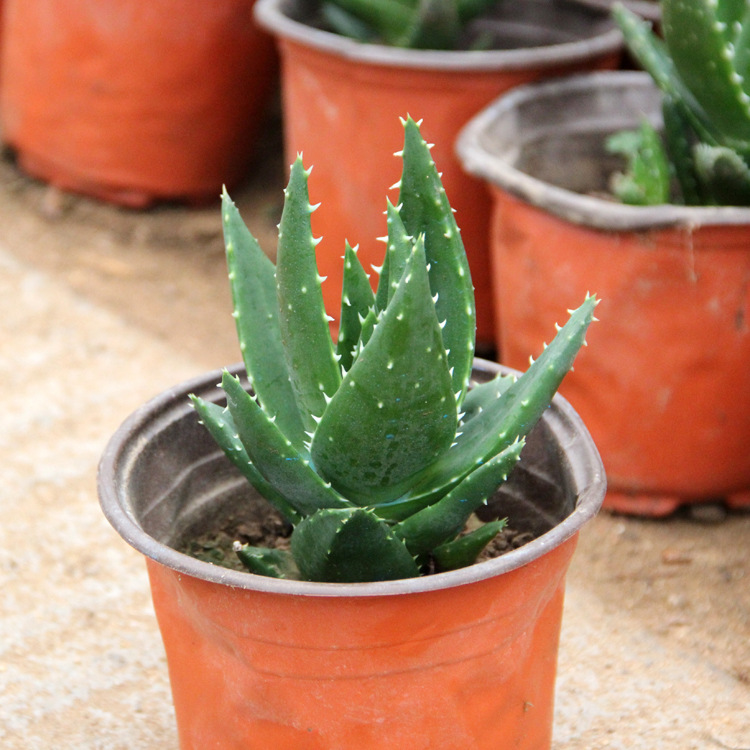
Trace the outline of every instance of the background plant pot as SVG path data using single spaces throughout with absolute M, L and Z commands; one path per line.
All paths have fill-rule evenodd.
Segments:
M 750 346 L 750 208 L 631 207 L 598 197 L 620 162 L 605 152 L 603 142 L 609 133 L 638 125 L 642 116 L 660 123 L 660 96 L 646 73 L 597 73 L 519 89 L 495 101 L 468 125 L 457 144 L 466 169 L 490 182 L 494 199 L 492 248 L 501 327 L 501 361 L 513 367 L 526 362 L 543 332 L 565 316 L 565 307 L 591 289 L 603 299 L 597 313 L 602 322 L 590 331 L 589 342 L 561 389 L 584 419 L 601 451 L 611 487 L 604 505 L 628 512 L 663 515 L 681 504 L 725 497 L 732 506 L 750 505 Z
M 616 67 L 621 55 L 621 37 L 606 13 L 548 0 L 499 3 L 496 16 L 484 22 L 501 48 L 484 52 L 406 50 L 359 42 L 316 28 L 311 4 L 300 0 L 260 0 L 255 13 L 260 23 L 277 36 L 282 60 L 282 86 L 287 164 L 303 151 L 306 164 L 315 166 L 310 185 L 312 203 L 322 203 L 312 217 L 314 232 L 324 238 L 318 248 L 318 265 L 329 280 L 323 287 L 328 314 L 339 318 L 341 258 L 345 240 L 358 244 L 365 267 L 381 264 L 385 246 L 375 239 L 386 234 L 384 192 L 400 178 L 401 162 L 392 155 L 402 147 L 403 135 L 398 119 L 407 115 L 423 120 L 422 133 L 428 141 L 436 144 L 433 154 L 464 239 L 476 289 L 479 341 L 486 343 L 494 339 L 487 240 L 490 199 L 480 182 L 463 173 L 451 150 L 459 128 L 482 107 L 503 91 L 525 81 L 586 68 Z
M 142 206 L 159 199 L 181 199 L 197 202 L 218 198 L 222 184 L 232 185 L 243 178 L 254 151 L 256 137 L 276 81 L 276 57 L 271 38 L 256 27 L 252 17 L 253 0 L 156 0 L 147 4 L 118 0 L 101 3 L 90 0 L 6 0 L 2 52 L 3 84 L 0 102 L 4 140 L 17 151 L 20 165 L 26 172 L 60 187 L 131 206 Z
M 123 538 L 147 556 L 155 608 L 166 647 L 182 750 L 210 747 L 391 750 L 410 748 L 417 750 L 496 750 L 499 746 L 538 750 L 550 747 L 553 690 L 565 574 L 580 527 L 596 513 L 605 490 L 603 470 L 591 438 L 567 402 L 558 397 L 530 438 L 522 462 L 504 492 L 493 500 L 516 527 L 542 536 L 507 555 L 457 571 L 415 579 L 363 584 L 324 584 L 269 579 L 204 563 L 174 550 L 191 530 L 200 528 L 211 514 L 258 514 L 261 502 L 217 448 L 187 402 L 188 392 L 218 401 L 217 371 L 164 393 L 132 415 L 111 440 L 102 459 L 98 481 L 104 513 Z M 486 380 L 498 367 L 477 359 L 475 376 Z

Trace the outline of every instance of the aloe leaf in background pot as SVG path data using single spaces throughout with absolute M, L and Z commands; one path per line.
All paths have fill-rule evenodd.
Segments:
M 648 24 L 620 4 L 616 5 L 613 12 L 631 52 L 664 93 L 666 147 L 681 193 L 672 201 L 695 205 L 750 205 L 750 21 L 750 5 L 732 0 L 661 0 L 663 39 L 656 36 Z M 635 156 L 626 177 L 617 181 L 614 192 L 624 201 L 649 205 L 670 202 L 663 194 L 656 171 L 649 176 L 639 169 L 643 156 Z
M 607 139 L 606 146 L 608 151 L 623 155 L 629 164 L 625 173 L 616 173 L 613 177 L 612 184 L 615 194 L 625 203 L 637 205 L 651 205 L 670 202 L 670 172 L 669 163 L 657 130 L 645 119 L 637 131 L 623 131 L 614 134 Z
M 321 4 L 321 11 L 329 26 L 338 33 L 366 42 L 378 42 L 399 47 L 427 49 L 452 49 L 456 47 L 464 27 L 470 20 L 497 3 L 497 0 L 324 0 Z

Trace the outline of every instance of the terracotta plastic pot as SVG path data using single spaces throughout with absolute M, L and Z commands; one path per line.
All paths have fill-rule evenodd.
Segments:
M 404 141 L 399 118 L 408 115 L 423 120 L 422 133 L 428 141 L 436 144 L 433 153 L 463 236 L 475 285 L 478 316 L 478 341 L 486 343 L 495 339 L 487 241 L 490 200 L 481 182 L 463 173 L 451 150 L 460 126 L 501 92 L 526 81 L 580 69 L 615 67 L 620 60 L 622 41 L 608 14 L 548 0 L 526 0 L 522 3 L 501 3 L 496 17 L 486 25 L 505 48 L 482 52 L 406 50 L 373 44 L 363 44 L 314 27 L 309 4 L 295 0 L 259 0 L 256 10 L 258 21 L 278 38 L 282 64 L 282 85 L 287 163 L 302 151 L 306 164 L 315 166 L 310 188 L 312 203 L 322 203 L 312 217 L 313 229 L 323 240 L 318 248 L 318 265 L 329 281 L 323 286 L 328 315 L 339 318 L 341 261 L 345 240 L 358 245 L 365 267 L 381 264 L 385 246 L 376 239 L 386 234 L 384 194 L 400 178 L 401 160 L 393 157 Z
M 137 208 L 165 198 L 197 202 L 218 198 L 222 184 L 232 185 L 244 178 L 276 79 L 277 60 L 272 39 L 255 26 L 252 15 L 253 0 L 157 0 L 147 3 L 118 0 L 6 0 L 2 57 L 3 83 L 0 104 L 4 140 L 17 151 L 20 166 L 29 173 L 62 188 Z
M 593 442 L 570 405 L 558 397 L 530 438 L 520 466 L 488 512 L 508 514 L 514 527 L 540 536 L 504 556 L 457 571 L 412 579 L 367 584 L 325 584 L 271 579 L 211 565 L 175 551 L 181 540 L 216 516 L 256 517 L 263 503 L 222 455 L 188 405 L 188 392 L 219 401 L 218 371 L 165 392 L 131 416 L 112 439 L 101 460 L 99 484 L 103 512 L 124 539 L 147 556 L 155 609 L 165 644 L 182 750 L 212 747 L 251 750 L 266 748 L 388 750 L 496 750 L 500 747 L 540 750 L 550 747 L 554 684 L 565 574 L 581 526 L 597 512 L 605 490 L 604 472 Z M 498 366 L 476 360 L 475 377 L 485 380 Z
M 610 132 L 637 127 L 643 114 L 660 124 L 660 96 L 646 73 L 595 73 L 519 89 L 497 100 L 467 126 L 457 145 L 467 169 L 491 182 L 494 200 L 493 257 L 501 326 L 501 361 L 513 367 L 527 361 L 539 338 L 557 320 L 564 321 L 566 306 L 590 289 L 603 299 L 596 315 L 602 320 L 589 332 L 588 343 L 561 389 L 585 420 L 602 454 L 610 488 L 604 505 L 626 512 L 664 516 L 683 504 L 723 498 L 732 506 L 750 506 L 750 301 L 750 209 L 672 206 L 632 207 L 596 197 L 620 162 L 605 153 L 603 141 Z

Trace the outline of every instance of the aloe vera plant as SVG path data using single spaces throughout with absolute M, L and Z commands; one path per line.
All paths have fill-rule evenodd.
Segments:
M 227 408 L 192 397 L 200 418 L 233 463 L 294 527 L 289 550 L 239 546 L 238 555 L 251 571 L 265 575 L 337 582 L 371 581 L 419 576 L 427 566 L 449 569 L 469 564 L 504 525 L 499 519 L 464 533 L 467 521 L 505 479 L 519 458 L 525 437 L 546 408 L 582 344 L 597 301 L 589 295 L 522 377 L 503 376 L 470 388 L 474 349 L 475 317 L 472 282 L 460 234 L 437 171 L 417 125 L 410 117 L 406 121 L 399 205 L 387 204 L 387 248 L 375 294 L 353 248 L 346 247 L 339 337 L 334 345 L 324 310 L 311 227 L 306 171 L 299 156 L 291 169 L 279 231 L 276 266 L 263 253 L 225 192 L 222 213 L 237 332 L 252 392 L 246 391 L 238 379 L 225 371 L 222 382 Z
M 333 31 L 366 42 L 377 42 L 399 47 L 430 49 L 454 49 L 467 23 L 484 11 L 497 4 L 497 0 L 323 0 L 321 7 L 322 15 Z
M 737 0 L 661 0 L 663 40 L 655 34 L 648 23 L 618 4 L 613 11 L 629 49 L 644 69 L 648 71 L 663 93 L 664 129 L 664 147 L 681 192 L 678 199 L 689 205 L 750 205 L 750 4 Z M 663 190 L 652 181 L 664 177 L 643 164 L 653 164 L 653 149 L 660 146 L 648 137 L 642 150 L 635 148 L 630 155 L 632 168 L 622 183 L 624 189 L 620 194 L 625 201 L 649 203 L 663 202 Z M 652 198 L 632 200 L 638 194 Z M 643 149 L 652 149 L 647 155 Z

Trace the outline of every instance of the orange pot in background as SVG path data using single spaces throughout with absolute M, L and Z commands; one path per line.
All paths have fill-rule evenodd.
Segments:
M 113 0 L 6 0 L 2 49 L 3 84 L 0 99 L 4 140 L 17 151 L 20 166 L 30 174 L 61 188 L 136 207 L 166 198 L 197 202 L 217 199 L 223 184 L 230 186 L 244 179 L 276 80 L 276 58 L 272 40 L 255 26 L 252 16 L 253 0 L 160 0 L 148 3 Z
M 462 135 L 460 147 L 467 169 L 484 174 L 494 187 L 493 260 L 501 324 L 502 362 L 520 368 L 535 351 L 541 336 L 590 290 L 602 298 L 596 314 L 601 321 L 588 332 L 589 349 L 583 350 L 561 389 L 581 415 L 597 443 L 607 471 L 609 490 L 604 505 L 623 512 L 664 516 L 683 504 L 722 499 L 733 507 L 750 505 L 750 208 L 631 207 L 593 197 L 590 192 L 604 189 L 617 161 L 604 155 L 603 142 L 608 132 L 638 126 L 642 111 L 658 122 L 661 97 L 645 73 L 612 73 L 577 77 L 555 84 L 527 87 L 502 98 L 477 117 Z M 512 142 L 517 149 L 510 157 L 506 147 Z
M 572 401 L 594 436 L 605 462 L 610 488 L 605 504 L 615 509 L 661 515 L 674 511 L 682 502 L 726 497 L 730 505 L 750 505 L 750 224 L 618 233 L 604 232 L 563 221 L 497 190 L 497 209 L 493 232 L 499 249 L 495 271 L 497 280 L 519 291 L 500 296 L 502 360 L 510 366 L 522 367 L 549 326 L 566 318 L 561 299 L 580 300 L 589 288 L 603 298 L 596 315 L 602 320 L 589 334 L 589 343 L 561 390 Z
M 303 151 L 305 164 L 314 166 L 315 178 L 310 201 L 322 204 L 312 217 L 314 232 L 323 239 L 318 248 L 318 267 L 328 281 L 323 287 L 328 315 L 339 319 L 342 259 L 345 240 L 359 245 L 364 267 L 381 265 L 385 246 L 375 239 L 386 234 L 383 194 L 400 179 L 401 161 L 393 156 L 402 147 L 403 133 L 398 119 L 407 115 L 424 120 L 421 133 L 436 146 L 432 152 L 462 233 L 474 280 L 480 346 L 494 343 L 495 332 L 487 238 L 491 203 L 482 182 L 465 174 L 452 153 L 453 143 L 461 125 L 502 91 L 527 81 L 581 69 L 615 67 L 621 58 L 621 38 L 605 12 L 540 0 L 503 4 L 502 15 L 486 28 L 505 37 L 508 48 L 481 52 L 446 52 L 400 49 L 361 43 L 313 27 L 298 0 L 259 0 L 256 11 L 257 20 L 278 38 L 282 64 L 282 85 L 287 163 Z
M 188 402 L 188 392 L 218 402 L 217 371 L 165 392 L 129 418 L 110 441 L 100 464 L 99 489 L 103 511 L 122 537 L 147 556 L 154 604 L 166 651 L 182 749 L 260 750 L 290 748 L 297 750 L 484 750 L 550 750 L 555 676 L 566 571 L 581 527 L 599 508 L 605 489 L 603 469 L 593 442 L 570 405 L 558 396 L 529 438 L 517 477 L 489 511 L 507 513 L 514 527 L 540 536 L 506 555 L 459 570 L 420 578 L 364 584 L 327 584 L 274 579 L 222 568 L 179 553 L 173 548 L 212 512 L 220 518 L 262 512 L 263 503 L 215 445 Z M 474 377 L 485 381 L 499 366 L 476 360 Z

